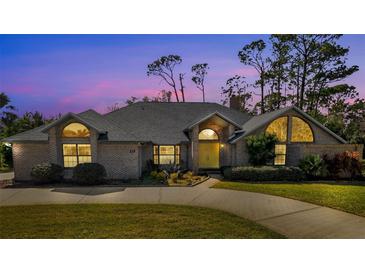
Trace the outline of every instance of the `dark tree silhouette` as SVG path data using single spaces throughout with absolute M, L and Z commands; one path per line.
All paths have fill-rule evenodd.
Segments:
M 205 76 L 206 76 L 208 72 L 207 72 L 209 68 L 207 63 L 202 63 L 204 64 L 197 64 L 193 66 L 192 66 L 191 70 L 193 74 L 192 80 L 196 85 L 196 86 L 202 93 L 203 98 L 203 102 L 205 102 Z
M 171 87 L 175 95 L 176 101 L 180 102 L 178 91 L 180 91 L 183 103 L 185 102 L 185 98 L 183 80 L 184 74 L 180 73 L 178 74 L 179 79 L 180 89 L 179 90 L 177 82 L 175 79 L 175 72 L 174 70 L 176 65 L 182 64 L 182 58 L 177 55 L 169 55 L 167 56 L 163 56 L 153 62 L 147 66 L 147 75 L 150 76 L 152 75 L 160 77 L 167 85 Z
M 234 96 L 238 97 L 240 110 L 244 112 L 250 112 L 250 109 L 251 105 L 249 102 L 252 98 L 252 94 L 253 93 L 248 90 L 250 86 L 250 85 L 246 83 L 245 78 L 246 77 L 236 75 L 235 76 L 227 80 L 225 86 L 220 88 L 223 96 L 224 96 L 223 103 L 224 105 L 228 104 L 230 99 Z
M 259 85 L 261 93 L 261 113 L 265 112 L 264 100 L 265 94 L 265 84 L 267 80 L 267 75 L 266 75 L 268 68 L 268 59 L 264 57 L 264 52 L 266 45 L 263 40 L 252 41 L 250 44 L 244 46 L 241 51 L 239 51 L 238 55 L 240 60 L 243 64 L 251 66 L 257 71 L 259 75 L 259 80 L 255 83 Z

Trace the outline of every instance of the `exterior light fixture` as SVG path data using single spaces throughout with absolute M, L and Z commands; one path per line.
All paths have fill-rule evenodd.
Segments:
M 224 148 L 224 144 L 220 144 L 220 147 L 223 148 Z

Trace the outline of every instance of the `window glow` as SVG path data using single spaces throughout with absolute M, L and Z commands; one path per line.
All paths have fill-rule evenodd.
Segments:
M 309 125 L 305 121 L 298 117 L 292 117 L 292 125 L 291 138 L 291 142 L 313 142 L 314 140 L 313 134 L 311 129 Z
M 88 129 L 83 125 L 79 123 L 71 123 L 64 128 L 62 133 L 62 137 L 71 138 L 85 138 L 90 136 L 90 133 Z
M 274 165 L 285 165 L 286 161 L 286 145 L 284 144 L 279 144 L 275 145 L 275 152 Z
M 287 135 L 288 121 L 288 117 L 284 116 L 286 117 L 281 117 L 276 119 L 272 122 L 269 125 L 266 130 L 267 133 L 274 134 L 276 135 L 280 143 L 281 142 L 286 142 L 287 140 Z
M 202 130 L 199 134 L 199 140 L 218 140 L 218 136 L 216 132 L 211 129 L 206 129 Z
M 76 166 L 77 164 L 82 163 L 90 163 L 91 161 L 91 148 L 90 144 L 63 144 L 63 151 L 64 167 L 67 168 L 71 168 Z
M 153 158 L 154 164 L 159 165 L 159 164 L 164 165 L 180 164 L 180 146 L 169 146 L 165 145 L 157 146 L 159 145 L 154 145 L 153 150 Z

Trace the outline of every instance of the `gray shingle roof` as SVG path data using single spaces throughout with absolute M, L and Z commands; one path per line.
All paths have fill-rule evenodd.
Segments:
M 162 144 L 175 144 L 189 140 L 183 131 L 199 119 L 206 117 L 214 113 L 218 113 L 230 120 L 238 125 L 243 125 L 250 117 L 249 115 L 229 108 L 216 103 L 144 103 L 140 102 L 120 109 L 104 115 L 102 115 L 92 110 L 88 110 L 79 114 L 69 113 L 62 117 L 54 123 L 12 136 L 3 140 L 8 142 L 29 141 L 48 141 L 47 129 L 61 122 L 62 119 L 73 118 L 78 119 L 102 133 L 107 131 L 107 141 L 127 141 L 150 142 Z
M 42 126 L 1 140 L 7 142 L 36 141 L 48 141 L 47 129 L 66 119 L 71 118 L 78 119 L 95 129 L 102 134 L 102 140 L 128 142 L 151 142 L 159 144 L 175 144 L 189 140 L 185 132 L 185 130 L 201 120 L 214 114 L 220 115 L 229 121 L 237 125 L 242 125 L 242 129 L 230 138 L 230 142 L 233 143 L 243 137 L 247 136 L 257 129 L 292 109 L 298 112 L 333 136 L 341 142 L 347 142 L 314 119 L 302 111 L 295 107 L 288 107 L 261 115 L 252 117 L 245 113 L 214 103 L 136 103 L 104 115 L 99 114 L 93 110 L 89 110 L 78 114 L 69 113 L 62 117 L 57 121 L 46 126 Z
M 105 116 L 100 114 L 93 110 L 89 110 L 78 114 L 81 118 L 98 128 L 102 131 L 106 133 L 107 133 L 107 140 L 110 141 L 136 141 L 137 139 L 135 135 L 130 131 L 123 129 L 122 129 L 111 119 Z
M 139 141 L 150 141 L 154 143 L 165 144 L 175 144 L 189 140 L 184 132 L 184 130 L 198 119 L 209 115 L 215 112 L 218 112 L 237 124 L 241 125 L 249 119 L 250 115 L 229 108 L 216 103 L 137 103 L 105 115 L 104 117 L 111 119 L 122 129 L 128 130 L 134 134 Z
M 3 139 L 1 141 L 5 142 L 9 142 L 11 143 L 15 142 L 30 141 L 30 142 L 35 141 L 37 142 L 42 141 L 48 141 L 48 135 L 47 133 L 43 133 L 42 131 L 45 127 L 45 125 L 39 127 L 23 132 L 17 134 Z

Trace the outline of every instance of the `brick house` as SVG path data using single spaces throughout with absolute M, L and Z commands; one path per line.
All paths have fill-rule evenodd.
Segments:
M 52 123 L 9 137 L 2 141 L 12 143 L 14 163 L 15 180 L 31 180 L 30 171 L 34 165 L 43 162 L 57 163 L 65 167 L 66 176 L 71 176 L 73 167 L 79 163 L 98 162 L 106 168 L 108 178 L 115 179 L 138 178 L 151 162 L 161 166 L 174 164 L 178 164 L 197 173 L 201 169 L 216 169 L 222 166 L 248 165 L 248 155 L 246 151 L 245 137 L 263 132 L 275 133 L 279 140 L 275 148 L 276 155 L 273 165 L 297 165 L 301 158 L 309 154 L 331 154 L 347 151 L 355 152 L 362 159 L 362 145 L 347 144 L 342 138 L 296 107 L 288 107 L 253 117 L 234 108 L 236 104 L 232 100 L 230 108 L 214 103 L 136 103 L 104 115 L 91 110 L 76 114 L 70 112 Z

